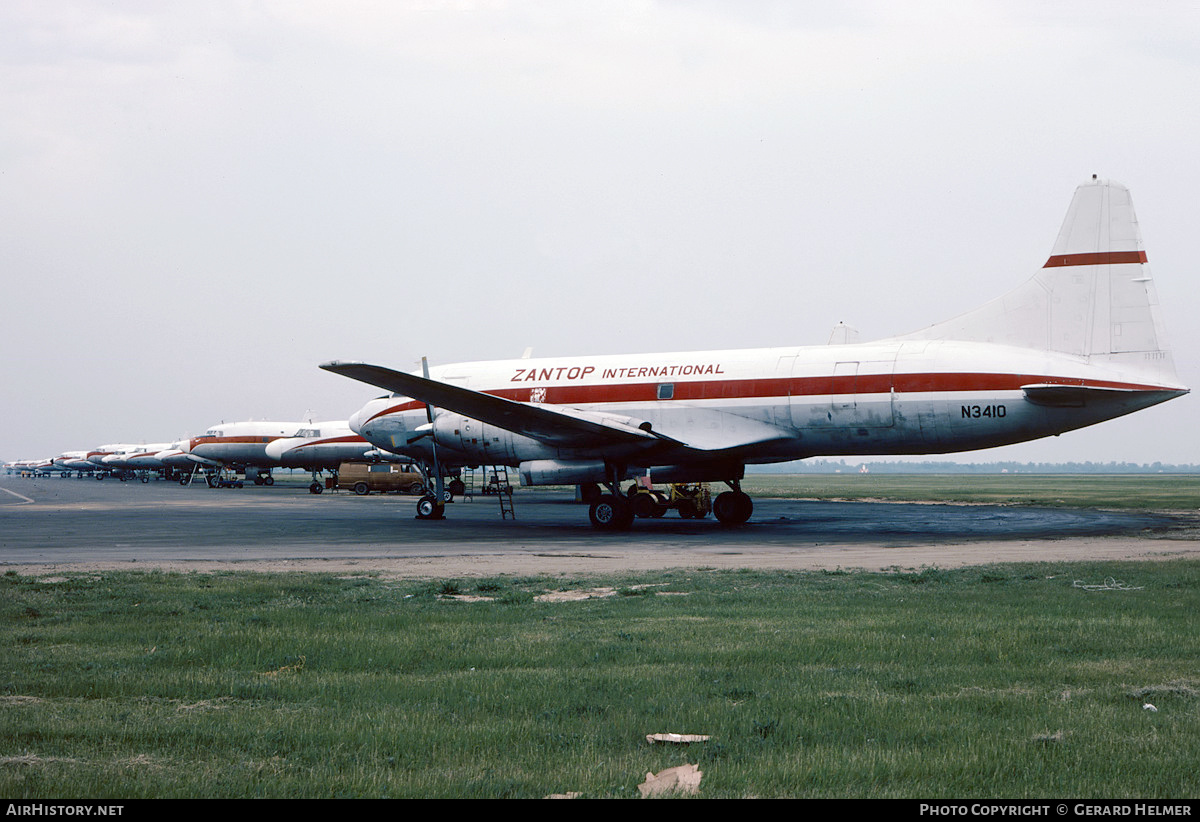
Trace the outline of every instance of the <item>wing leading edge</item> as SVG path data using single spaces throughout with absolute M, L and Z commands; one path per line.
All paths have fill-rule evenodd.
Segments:
M 320 365 L 322 369 L 386 389 L 421 402 L 534 438 L 558 447 L 592 447 L 606 445 L 654 444 L 671 438 L 662 437 L 651 430 L 650 424 L 626 418 L 540 404 L 527 404 L 370 364 L 349 362 L 331 362 Z
M 556 447 L 571 448 L 674 449 L 711 453 L 752 446 L 780 439 L 783 435 L 777 428 L 745 418 L 738 418 L 734 426 L 707 425 L 704 431 L 693 431 L 691 436 L 670 436 L 654 430 L 651 422 L 630 417 L 542 403 L 524 403 L 367 363 L 335 361 L 321 364 L 322 369 L 391 391 L 397 394 L 535 439 Z M 705 417 L 732 417 L 715 410 L 698 408 L 694 412 Z

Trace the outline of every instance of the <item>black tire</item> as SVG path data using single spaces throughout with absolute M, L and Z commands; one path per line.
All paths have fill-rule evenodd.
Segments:
M 658 512 L 658 505 L 652 496 L 647 493 L 639 493 L 632 500 L 632 506 L 634 514 L 640 518 L 650 518 L 662 515 Z
M 358 482 L 353 486 L 353 490 L 356 495 L 366 495 L 369 493 L 370 489 L 367 483 L 363 482 Z
M 633 508 L 629 501 L 621 497 L 605 494 L 589 507 L 589 518 L 593 526 L 600 530 L 613 531 L 627 530 L 631 527 L 634 517 Z
M 465 483 L 461 480 L 455 479 L 448 484 L 448 488 L 451 493 L 456 496 L 462 496 L 466 491 Z
M 656 491 L 651 493 L 655 502 L 655 506 L 652 515 L 653 518 L 660 518 L 664 516 L 668 509 L 668 500 L 666 495 Z
M 431 494 L 427 494 L 420 499 L 417 504 L 417 519 L 444 519 L 444 504 L 439 504 L 435 496 Z
M 753 501 L 745 492 L 731 491 L 726 491 L 717 496 L 713 504 L 713 514 L 722 525 L 735 526 L 744 524 L 751 517 L 753 510 Z
M 310 484 L 309 489 L 310 493 L 320 495 L 323 491 L 323 487 L 318 481 L 314 481 Z
M 408 486 L 407 493 L 414 495 L 418 495 L 423 493 L 425 489 L 424 484 L 418 481 L 415 481 Z

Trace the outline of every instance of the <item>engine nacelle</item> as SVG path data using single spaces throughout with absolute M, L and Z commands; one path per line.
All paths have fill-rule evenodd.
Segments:
M 599 460 L 571 461 L 545 459 L 520 462 L 519 469 L 522 485 L 528 486 L 543 485 L 575 485 L 591 483 L 602 483 L 608 480 L 609 476 L 604 462 Z M 636 469 L 627 472 L 620 479 L 631 478 L 642 472 Z
M 433 433 L 438 445 L 446 445 L 465 455 L 470 462 L 481 465 L 514 464 L 523 460 L 553 456 L 556 451 L 545 444 L 526 436 L 458 414 L 443 412 L 438 413 L 432 424 Z

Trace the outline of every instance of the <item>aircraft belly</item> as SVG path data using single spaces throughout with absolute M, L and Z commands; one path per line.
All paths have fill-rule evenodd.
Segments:
M 210 445 L 208 446 L 197 446 L 193 451 L 199 456 L 226 464 L 270 464 L 265 455 L 265 446 L 259 445 L 248 447 L 241 445 Z
M 863 428 L 869 429 L 890 428 L 896 423 L 891 394 L 873 395 L 845 395 L 799 396 L 791 398 L 791 419 L 794 426 L 802 430 L 816 429 L 826 431 L 835 439 L 840 436 L 858 436 L 856 429 Z
M 974 450 L 1005 445 L 1058 434 L 1093 424 L 1116 416 L 1111 408 L 1073 409 L 1043 407 L 1029 401 L 1019 392 L 966 393 L 949 396 L 929 394 L 905 397 L 897 402 L 897 417 L 906 421 L 898 428 L 910 434 L 897 443 L 896 453 L 946 453 Z M 920 451 L 913 451 L 911 446 L 924 446 Z

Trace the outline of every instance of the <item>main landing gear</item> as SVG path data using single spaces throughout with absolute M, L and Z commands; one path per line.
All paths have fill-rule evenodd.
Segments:
M 636 498 L 632 500 L 619 493 L 619 486 L 615 483 L 605 483 L 610 493 L 602 494 L 591 501 L 589 508 L 589 518 L 592 525 L 599 530 L 614 531 L 630 530 L 636 516 L 662 516 L 650 506 L 638 506 Z M 740 489 L 740 480 L 726 480 L 731 490 L 719 494 L 712 503 L 712 511 L 716 519 L 724 526 L 739 526 L 748 521 L 753 512 L 753 502 L 750 496 Z

